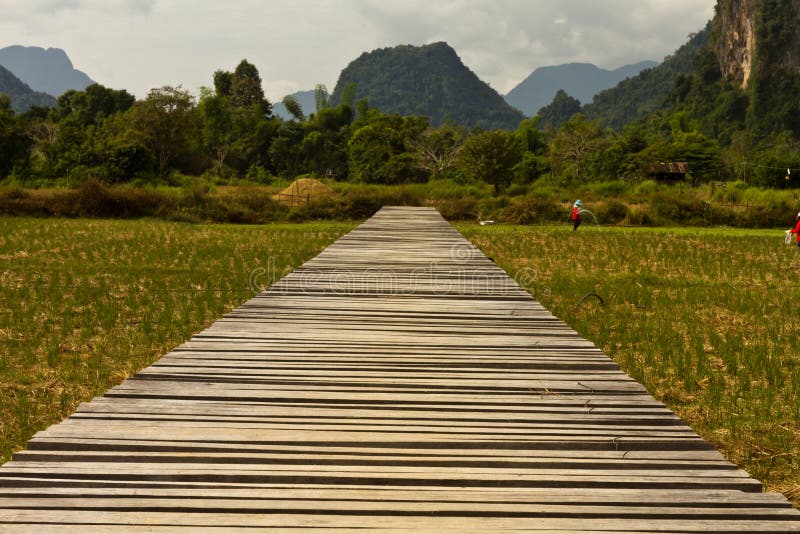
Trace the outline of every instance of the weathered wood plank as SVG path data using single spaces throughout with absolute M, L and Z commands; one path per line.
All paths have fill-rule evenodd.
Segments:
M 0 530 L 18 532 L 122 532 L 237 531 L 248 527 L 288 533 L 320 528 L 342 532 L 505 532 L 799 532 L 800 516 L 781 495 L 761 493 L 761 485 L 725 460 L 598 349 L 551 314 L 429 208 L 387 208 L 310 261 L 130 379 L 81 407 L 70 418 L 39 433 L 0 470 Z

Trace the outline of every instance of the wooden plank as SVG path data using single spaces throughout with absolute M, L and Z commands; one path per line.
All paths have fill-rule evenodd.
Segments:
M 68 419 L 39 433 L 0 470 L 0 530 L 19 532 L 238 531 L 247 527 L 290 532 L 320 528 L 338 531 L 513 532 L 785 532 L 800 531 L 800 516 L 781 495 L 761 493 L 760 484 L 728 462 L 598 349 L 555 317 L 428 208 L 387 208 L 310 261 L 104 396 L 85 403 Z

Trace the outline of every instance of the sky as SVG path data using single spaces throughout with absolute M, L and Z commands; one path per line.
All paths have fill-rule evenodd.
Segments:
M 258 67 L 267 95 L 273 102 L 294 91 L 311 89 L 323 82 L 332 92 L 340 71 L 365 51 L 405 44 L 422 45 L 443 40 L 450 44 L 469 68 L 501 94 L 508 92 L 538 67 L 584 61 L 609 69 L 649 59 L 659 61 L 685 43 L 689 34 L 700 30 L 713 16 L 715 0 L 227 0 L 220 2 L 189 0 L 0 0 L 0 47 L 19 45 L 63 48 L 77 68 L 108 88 L 126 89 L 142 99 L 153 86 L 180 85 L 196 94 L 200 86 L 211 86 L 214 70 L 232 70 L 244 58 Z

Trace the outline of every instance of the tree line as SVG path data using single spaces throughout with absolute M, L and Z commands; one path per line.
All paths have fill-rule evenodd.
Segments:
M 528 183 L 539 180 L 555 187 L 622 179 L 634 181 L 647 178 L 654 162 L 687 162 L 692 182 L 745 178 L 754 185 L 787 186 L 785 167 L 800 167 L 800 150 L 792 131 L 772 137 L 770 145 L 751 150 L 732 133 L 723 132 L 729 142 L 723 143 L 692 111 L 700 86 L 682 78 L 670 98 L 688 104 L 657 112 L 617 131 L 574 111 L 555 128 L 551 117 L 524 118 L 514 131 L 468 130 L 450 121 L 433 128 L 426 117 L 387 114 L 370 107 L 368 100 L 353 101 L 354 87 L 346 88 L 334 107 L 324 86 L 317 87 L 316 109 L 307 115 L 291 97 L 283 100 L 294 119 L 285 120 L 272 116 L 272 105 L 264 95 L 259 72 L 245 59 L 232 71 L 217 71 L 213 76 L 213 87 L 202 88 L 197 96 L 180 87 L 165 86 L 151 90 L 144 100 L 137 100 L 129 92 L 96 85 L 60 96 L 54 108 L 34 108 L 20 115 L 13 112 L 7 97 L 0 95 L 0 181 L 24 186 L 73 185 L 89 179 L 110 183 L 156 184 L 177 182 L 175 176 L 246 180 L 269 184 L 274 177 L 293 178 L 303 174 L 369 184 L 402 184 L 449 178 L 462 184 L 475 180 L 491 184 L 497 194 L 513 183 Z M 735 113 L 739 104 L 731 92 L 724 92 L 718 112 Z

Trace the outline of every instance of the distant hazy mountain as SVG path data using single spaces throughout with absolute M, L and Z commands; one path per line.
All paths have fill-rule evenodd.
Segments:
M 33 106 L 46 107 L 50 107 L 54 106 L 56 102 L 55 98 L 50 95 L 35 91 L 15 76 L 8 70 L 0 65 L 0 94 L 8 94 L 12 107 L 17 114 L 26 111 Z
M 347 66 L 342 72 L 332 96 L 332 104 L 338 103 L 346 86 L 351 83 L 356 83 L 356 101 L 366 97 L 371 107 L 387 113 L 428 116 L 434 127 L 449 119 L 469 128 L 479 126 L 485 129 L 515 129 L 524 117 L 505 102 L 501 96 L 464 65 L 454 50 L 444 42 L 423 46 L 401 46 L 376 50 L 362 55 Z
M 304 114 L 307 118 L 311 114 L 316 112 L 316 107 L 315 90 L 297 92 L 289 95 L 294 97 L 300 105 Z M 285 120 L 292 120 L 293 118 L 281 101 L 273 102 L 272 114 Z
M 551 103 L 558 90 L 563 89 L 568 95 L 578 99 L 583 104 L 590 102 L 595 95 L 604 90 L 615 86 L 623 80 L 635 76 L 645 69 L 654 67 L 659 63 L 652 61 L 645 61 L 638 63 L 624 66 L 614 70 L 607 70 L 588 63 L 574 63 L 563 65 L 538 68 L 527 78 L 505 96 L 505 100 L 511 105 L 520 110 L 527 116 L 533 116 L 542 108 Z
M 84 73 L 74 68 L 72 63 L 64 51 L 57 48 L 26 47 L 15 45 L 0 49 L 0 64 L 10 71 L 18 78 L 30 86 L 33 90 L 47 93 L 56 97 L 71 89 L 82 90 L 95 82 Z

